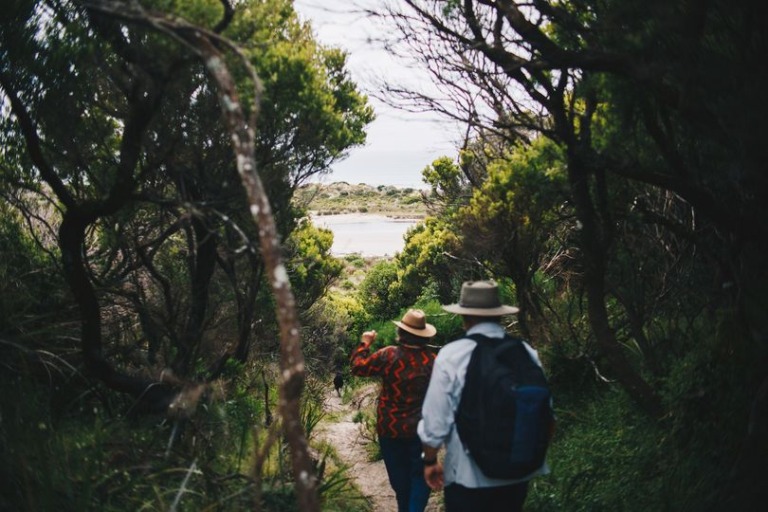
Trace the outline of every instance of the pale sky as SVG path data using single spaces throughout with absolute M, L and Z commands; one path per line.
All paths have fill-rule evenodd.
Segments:
M 418 76 L 413 69 L 408 69 L 368 41 L 371 35 L 375 35 L 382 30 L 381 25 L 361 15 L 350 12 L 352 2 L 348 0 L 294 0 L 294 6 L 300 17 L 311 22 L 316 38 L 323 44 L 342 48 L 349 53 L 348 66 L 352 77 L 362 91 L 367 94 L 377 116 L 376 120 L 367 127 L 368 139 L 367 145 L 351 149 L 348 158 L 334 165 L 330 176 L 323 178 L 323 182 L 346 181 L 352 183 L 367 183 L 373 185 L 390 185 L 419 188 L 426 187 L 421 180 L 421 171 L 435 159 L 441 156 L 455 157 L 459 132 L 454 123 L 426 114 L 417 114 L 396 110 L 383 104 L 372 97 L 378 79 L 384 77 L 407 80 L 429 80 Z

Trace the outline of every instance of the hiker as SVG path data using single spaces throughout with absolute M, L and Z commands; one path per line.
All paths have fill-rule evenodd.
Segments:
M 529 479 L 549 471 L 545 464 L 524 477 L 516 479 L 488 478 L 465 450 L 457 430 L 455 417 L 465 383 L 467 367 L 476 344 L 474 340 L 463 337 L 445 345 L 438 353 L 422 409 L 422 418 L 418 426 L 418 434 L 423 444 L 424 477 L 432 490 L 444 489 L 445 512 L 464 512 L 470 510 L 516 512 L 521 511 L 527 494 Z M 499 297 L 498 286 L 492 281 L 463 282 L 458 304 L 444 305 L 444 310 L 461 316 L 466 336 L 479 334 L 494 339 L 489 343 L 499 343 L 506 333 L 501 323 L 502 316 L 518 313 L 519 308 L 502 304 Z M 541 366 L 537 353 L 525 342 L 524 346 L 537 366 Z M 437 460 L 439 449 L 445 445 L 444 461 Z
M 395 344 L 386 346 L 371 354 L 370 347 L 378 334 L 373 330 L 362 333 L 361 342 L 354 350 L 350 358 L 351 372 L 355 375 L 367 377 L 380 377 L 382 381 L 377 406 L 377 432 L 381 453 L 384 460 L 390 484 L 395 492 L 399 512 L 423 512 L 431 492 L 424 479 L 424 468 L 421 458 L 421 443 L 416 430 L 421 414 L 422 403 L 429 381 L 436 353 L 426 344 L 436 333 L 436 328 L 427 322 L 423 310 L 409 309 L 400 321 L 392 321 L 397 327 Z
M 336 391 L 338 396 L 341 397 L 342 393 L 342 389 L 344 385 L 344 381 L 343 376 L 341 371 L 337 371 L 334 376 L 333 383 L 334 388 Z

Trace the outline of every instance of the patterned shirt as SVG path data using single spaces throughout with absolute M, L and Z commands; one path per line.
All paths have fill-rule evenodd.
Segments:
M 362 343 L 353 350 L 351 357 L 351 371 L 354 375 L 366 377 L 381 377 L 382 382 L 377 405 L 377 432 L 380 437 L 395 438 L 414 438 L 417 434 L 416 430 L 421 414 L 422 403 L 428 386 L 433 364 L 436 354 L 430 348 L 405 345 L 386 346 L 371 354 L 368 346 Z

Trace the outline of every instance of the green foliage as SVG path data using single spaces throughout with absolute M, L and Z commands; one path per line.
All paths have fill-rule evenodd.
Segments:
M 611 370 L 592 344 L 587 342 L 588 326 L 582 325 L 583 335 L 574 338 L 564 324 L 539 351 L 553 385 L 558 422 L 556 435 L 549 457 L 552 474 L 532 482 L 527 507 L 535 511 L 576 510 L 703 510 L 723 501 L 725 475 L 731 470 L 734 458 L 742 449 L 742 437 L 726 433 L 738 432 L 749 406 L 748 387 L 761 380 L 750 378 L 744 358 L 746 353 L 754 353 L 754 347 L 738 342 L 744 336 L 727 315 L 718 319 L 709 318 L 694 325 L 664 324 L 666 317 L 657 319 L 655 335 L 665 339 L 671 353 L 663 362 L 666 378 L 656 387 L 665 397 L 666 417 L 659 421 L 651 420 L 639 410 L 610 378 Z
M 451 200 L 459 196 L 465 186 L 461 170 L 451 158 L 447 157 L 442 157 L 435 160 L 433 163 L 422 170 L 422 175 L 424 182 L 430 186 L 433 194 L 439 197 L 447 200 Z
M 431 291 L 429 286 L 411 307 L 422 309 L 425 313 L 428 322 L 434 325 L 437 331 L 431 342 L 433 346 L 440 347 L 453 340 L 457 339 L 464 332 L 460 316 L 446 312 L 442 309 L 442 305 L 447 303 L 440 300 L 436 297 L 433 286 Z M 400 315 L 401 317 L 408 308 L 405 308 Z M 459 299 L 456 297 L 451 303 L 455 302 Z
M 713 444 L 707 437 L 718 437 L 722 430 L 698 416 L 696 432 L 686 431 L 683 438 L 678 439 L 668 423 L 655 423 L 644 416 L 618 388 L 612 387 L 601 392 L 581 393 L 578 398 L 572 393 L 557 393 L 558 430 L 548 457 L 552 472 L 549 476 L 533 480 L 526 509 L 541 512 L 567 509 L 577 511 L 646 510 L 692 511 L 706 509 L 716 502 L 718 490 L 725 475 L 717 454 L 733 450 L 734 446 Z
M 82 223 L 83 238 L 74 240 L 74 253 L 88 255 L 82 271 L 91 281 L 75 290 L 76 300 L 95 288 L 92 316 L 98 334 L 90 353 L 110 357 L 105 374 L 155 376 L 163 366 L 173 364 L 182 378 L 204 376 L 226 353 L 247 361 L 247 348 L 259 339 L 275 339 L 271 297 L 261 288 L 263 269 L 257 246 L 258 237 L 236 175 L 230 140 L 220 121 L 220 106 L 201 62 L 176 40 L 135 23 L 112 23 L 105 14 L 90 16 L 77 5 L 55 1 L 44 9 L 38 1 L 17 1 L 0 20 L 0 70 L 3 108 L 0 117 L 0 188 L 23 215 L 4 207 L 0 210 L 1 290 L 16 303 L 1 301 L 3 353 L 20 351 L 25 357 L 4 357 L 1 431 L 5 482 L 0 508 L 14 510 L 144 510 L 241 510 L 252 506 L 253 493 L 248 470 L 253 425 L 264 425 L 266 404 L 276 402 L 274 384 L 263 398 L 260 374 L 244 364 L 229 365 L 224 372 L 233 381 L 220 384 L 217 397 L 201 399 L 192 418 L 173 420 L 140 417 L 146 413 L 81 377 L 61 355 L 78 353 L 81 325 L 61 326 L 58 315 L 74 322 L 60 268 L 53 267 L 40 245 L 54 246 L 61 219 Z M 365 141 L 364 127 L 373 119 L 372 109 L 347 74 L 345 53 L 317 45 L 308 26 L 300 24 L 289 0 L 239 3 L 226 35 L 253 61 L 265 87 L 256 151 L 257 165 L 278 223 L 279 236 L 287 239 L 301 213 L 289 205 L 294 187 Z M 328 253 L 331 234 L 302 225 L 288 244 L 288 265 L 297 299 L 314 303 L 342 268 Z M 214 0 L 160 1 L 145 5 L 211 28 L 222 18 L 222 4 Z M 289 465 L 271 464 L 263 494 L 273 510 L 295 510 Z M 231 67 L 247 109 L 254 89 L 237 64 Z M 303 420 L 308 431 L 317 423 L 318 397 L 306 396 Z M 10 424 L 7 412 L 35 428 L 23 430 Z M 126 410 L 136 415 L 133 424 L 121 416 Z M 71 271 L 72 259 L 66 259 L 61 267 Z M 56 352 L 28 347 L 55 346 Z M 262 354 L 274 349 L 264 342 Z
M 329 253 L 334 239 L 331 230 L 317 228 L 310 222 L 304 221 L 292 233 L 286 245 L 293 254 L 287 263 L 291 285 L 295 292 L 299 309 L 304 310 L 319 299 L 326 291 L 332 282 L 338 278 L 344 265 Z
M 313 438 L 315 429 L 325 415 L 323 408 L 325 397 L 325 392 L 327 388 L 323 379 L 313 378 L 311 376 L 305 380 L 305 391 L 302 396 L 301 413 L 301 418 L 303 430 L 307 439 L 310 440 Z
M 326 295 L 315 303 L 304 315 L 302 335 L 305 359 L 311 372 L 315 373 L 316 377 L 328 381 L 333 372 L 345 369 L 348 365 L 348 357 L 352 347 L 356 344 L 359 336 L 369 321 L 369 316 L 364 309 L 362 303 L 355 298 L 353 294 L 332 292 Z
M 267 2 L 251 2 L 240 8 L 231 27 L 226 34 L 236 40 L 250 39 L 265 42 L 260 45 L 249 45 L 248 53 L 265 88 L 260 117 L 261 129 L 276 135 L 283 134 L 282 140 L 290 141 L 290 148 L 277 144 L 272 154 L 282 155 L 280 166 L 292 161 L 294 176 L 303 175 L 325 169 L 349 147 L 365 142 L 364 127 L 374 119 L 373 112 L 365 97 L 359 93 L 346 72 L 346 54 L 338 49 L 320 47 L 313 39 L 310 28 L 299 23 L 290 0 L 271 0 Z
M 564 206 L 568 201 L 564 155 L 562 149 L 548 139 L 540 136 L 528 144 L 512 146 L 504 154 L 492 155 L 487 164 L 487 179 L 473 193 L 469 203 L 460 209 L 455 219 L 462 227 L 464 252 L 484 262 L 492 275 L 510 277 L 518 293 L 514 300 L 522 309 L 521 321 L 527 326 L 530 320 L 543 313 L 534 277 L 540 266 L 546 265 L 550 258 L 563 250 L 563 244 L 569 242 L 568 232 L 572 223 Z
M 401 307 L 397 303 L 398 298 L 396 294 L 397 268 L 393 261 L 383 260 L 375 264 L 369 271 L 359 287 L 358 292 L 358 298 L 364 306 L 366 313 L 375 318 L 387 318 L 394 317 Z
M 454 300 L 465 276 L 468 278 L 465 265 L 454 257 L 461 248 L 461 235 L 456 231 L 456 227 L 444 216 L 430 216 L 406 233 L 404 249 L 395 257 L 398 268 L 398 292 L 402 298 L 401 307 L 416 300 L 427 290 L 432 290 L 439 299 L 447 303 Z
M 668 370 L 664 388 L 665 398 L 669 412 L 668 427 L 674 439 L 682 449 L 692 449 L 697 453 L 706 453 L 706 458 L 697 462 L 703 474 L 707 469 L 713 472 L 732 463 L 733 456 L 741 450 L 742 437 L 723 434 L 739 431 L 754 404 L 748 391 L 764 379 L 762 371 L 751 369 L 747 359 L 755 356 L 764 361 L 768 354 L 768 349 L 764 346 L 755 345 L 750 336 L 743 332 L 741 322 L 727 314 L 719 318 L 706 320 L 693 327 L 690 339 L 692 345 L 679 348 L 681 353 L 671 356 L 665 363 Z
M 355 253 L 356 254 L 345 255 L 344 260 L 349 264 L 357 268 L 361 268 L 365 265 L 365 261 L 359 254 Z
M 527 506 L 536 511 L 557 510 L 591 511 L 626 510 L 679 510 L 663 505 L 668 496 L 659 496 L 658 482 L 650 475 L 659 474 L 661 462 L 659 458 L 661 448 L 657 445 L 658 427 L 639 413 L 619 390 L 593 395 L 586 400 L 557 401 L 558 429 L 548 459 L 552 469 L 552 475 L 536 481 L 532 487 Z
M 61 318 L 64 319 L 67 299 L 61 291 L 63 284 L 60 279 L 60 275 L 51 258 L 37 245 L 28 232 L 23 229 L 21 216 L 4 203 L 0 208 L 0 333 L 6 340 L 33 335 L 39 329 L 45 330 L 56 323 L 56 317 L 64 313 Z
M 213 365 L 232 339 L 241 360 L 255 339 L 254 325 L 275 325 L 268 291 L 262 285 L 263 264 L 258 249 L 258 232 L 246 203 L 217 96 L 202 63 L 174 39 L 136 23 L 110 23 L 83 14 L 76 5 L 58 2 L 47 12 L 32 1 L 17 2 L 0 23 L 0 69 L 5 109 L 1 112 L 2 186 L 26 201 L 40 197 L 63 207 L 48 214 L 39 207 L 25 210 L 26 218 L 48 221 L 51 230 L 32 234 L 40 238 L 57 232 L 62 215 L 84 220 L 87 239 L 74 241 L 88 257 L 85 268 L 75 268 L 92 278 L 89 285 L 99 289 L 102 310 L 87 312 L 93 317 L 104 315 L 104 344 L 109 350 L 125 341 L 149 345 L 148 363 L 171 365 L 180 376 Z M 373 119 L 372 109 L 347 74 L 345 53 L 316 43 L 309 27 L 300 23 L 289 0 L 272 0 L 265 2 L 240 2 L 224 33 L 254 65 L 264 88 L 255 149 L 256 166 L 271 203 L 280 237 L 287 239 L 303 212 L 291 206 L 292 191 L 308 177 L 324 171 L 348 149 L 365 141 L 364 127 Z M 322 255 L 330 239 L 303 229 L 298 234 L 293 272 L 296 297 L 311 305 L 335 276 L 340 266 Z M 223 18 L 222 4 L 214 0 L 177 1 L 163 0 L 147 4 L 172 18 L 186 18 L 210 29 Z M 255 85 L 242 72 L 242 65 L 225 51 L 245 109 L 254 98 Z M 29 117 L 32 132 L 16 121 Z M 41 223 L 30 220 L 27 225 L 33 232 Z M 36 137 L 46 142 L 37 152 Z
M 0 486 L 0 509 L 25 511 L 48 510 L 170 510 L 175 502 L 177 511 L 212 509 L 226 511 L 252 509 L 255 495 L 250 476 L 255 430 L 261 443 L 264 438 L 264 420 L 260 370 L 244 368 L 228 392 L 216 388 L 198 406 L 194 417 L 177 420 L 147 417 L 127 418 L 115 413 L 126 404 L 111 400 L 105 403 L 82 386 L 83 381 L 61 361 L 52 359 L 44 352 L 23 351 L 0 343 L 0 352 L 8 363 L 24 359 L 25 372 L 9 372 L 7 365 L 0 368 L 0 458 L 0 474 L 7 485 Z M 270 453 L 266 472 L 262 476 L 262 510 L 293 512 L 297 510 L 287 454 L 278 442 Z M 342 467 L 326 467 L 327 453 L 318 463 L 321 499 L 333 510 L 358 510 L 360 497 L 353 489 Z M 310 438 L 321 417 L 323 392 L 318 382 L 310 380 L 303 402 L 301 416 Z M 272 385 L 269 400 L 277 404 L 277 387 Z M 67 397 L 73 386 L 83 392 L 71 400 Z M 50 407 L 55 401 L 66 401 L 66 407 Z
M 376 427 L 376 409 L 372 407 L 367 410 L 360 410 L 353 416 L 353 422 L 358 424 L 361 437 L 367 440 L 365 447 L 370 462 L 374 462 L 382 459 L 382 455 L 380 449 Z
M 318 492 L 322 499 L 322 510 L 340 512 L 369 512 L 369 507 L 366 500 L 355 491 L 352 480 L 348 475 L 347 468 L 337 459 L 333 446 L 321 446 L 322 459 L 321 466 L 323 470 L 320 475 L 321 479 Z

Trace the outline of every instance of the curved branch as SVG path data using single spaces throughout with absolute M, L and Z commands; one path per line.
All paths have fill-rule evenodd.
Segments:
M 222 18 L 213 29 L 213 32 L 219 34 L 229 26 L 234 16 L 234 9 L 229 1 L 230 0 L 220 0 L 221 3 L 224 9 L 224 12 Z
M 260 247 L 276 302 L 281 338 L 281 365 L 283 381 L 280 390 L 280 409 L 284 431 L 291 450 L 291 459 L 299 508 L 304 511 L 319 512 L 320 506 L 317 490 L 317 478 L 308 448 L 308 443 L 303 431 L 299 408 L 304 381 L 305 365 L 300 345 L 298 316 L 286 269 L 282 261 L 281 250 L 276 226 L 269 201 L 257 171 L 255 152 L 255 123 L 261 90 L 261 83 L 252 65 L 234 44 L 211 31 L 160 15 L 150 14 L 134 3 L 127 8 L 107 2 L 103 3 L 89 2 L 88 6 L 101 12 L 149 26 L 181 42 L 195 52 L 203 61 L 211 77 L 218 84 L 217 93 L 226 127 L 230 134 L 237 162 L 237 168 L 249 200 L 251 213 L 259 227 Z M 235 83 L 218 46 L 227 48 L 238 56 L 254 85 L 254 107 L 248 120 L 240 102 Z
M 61 202 L 67 207 L 75 206 L 75 200 L 49 163 L 43 153 L 41 142 L 34 123 L 26 108 L 13 87 L 11 79 L 0 69 L 0 87 L 4 90 L 11 105 L 11 109 L 16 118 L 26 142 L 27 150 L 32 161 L 45 181 L 52 189 Z

